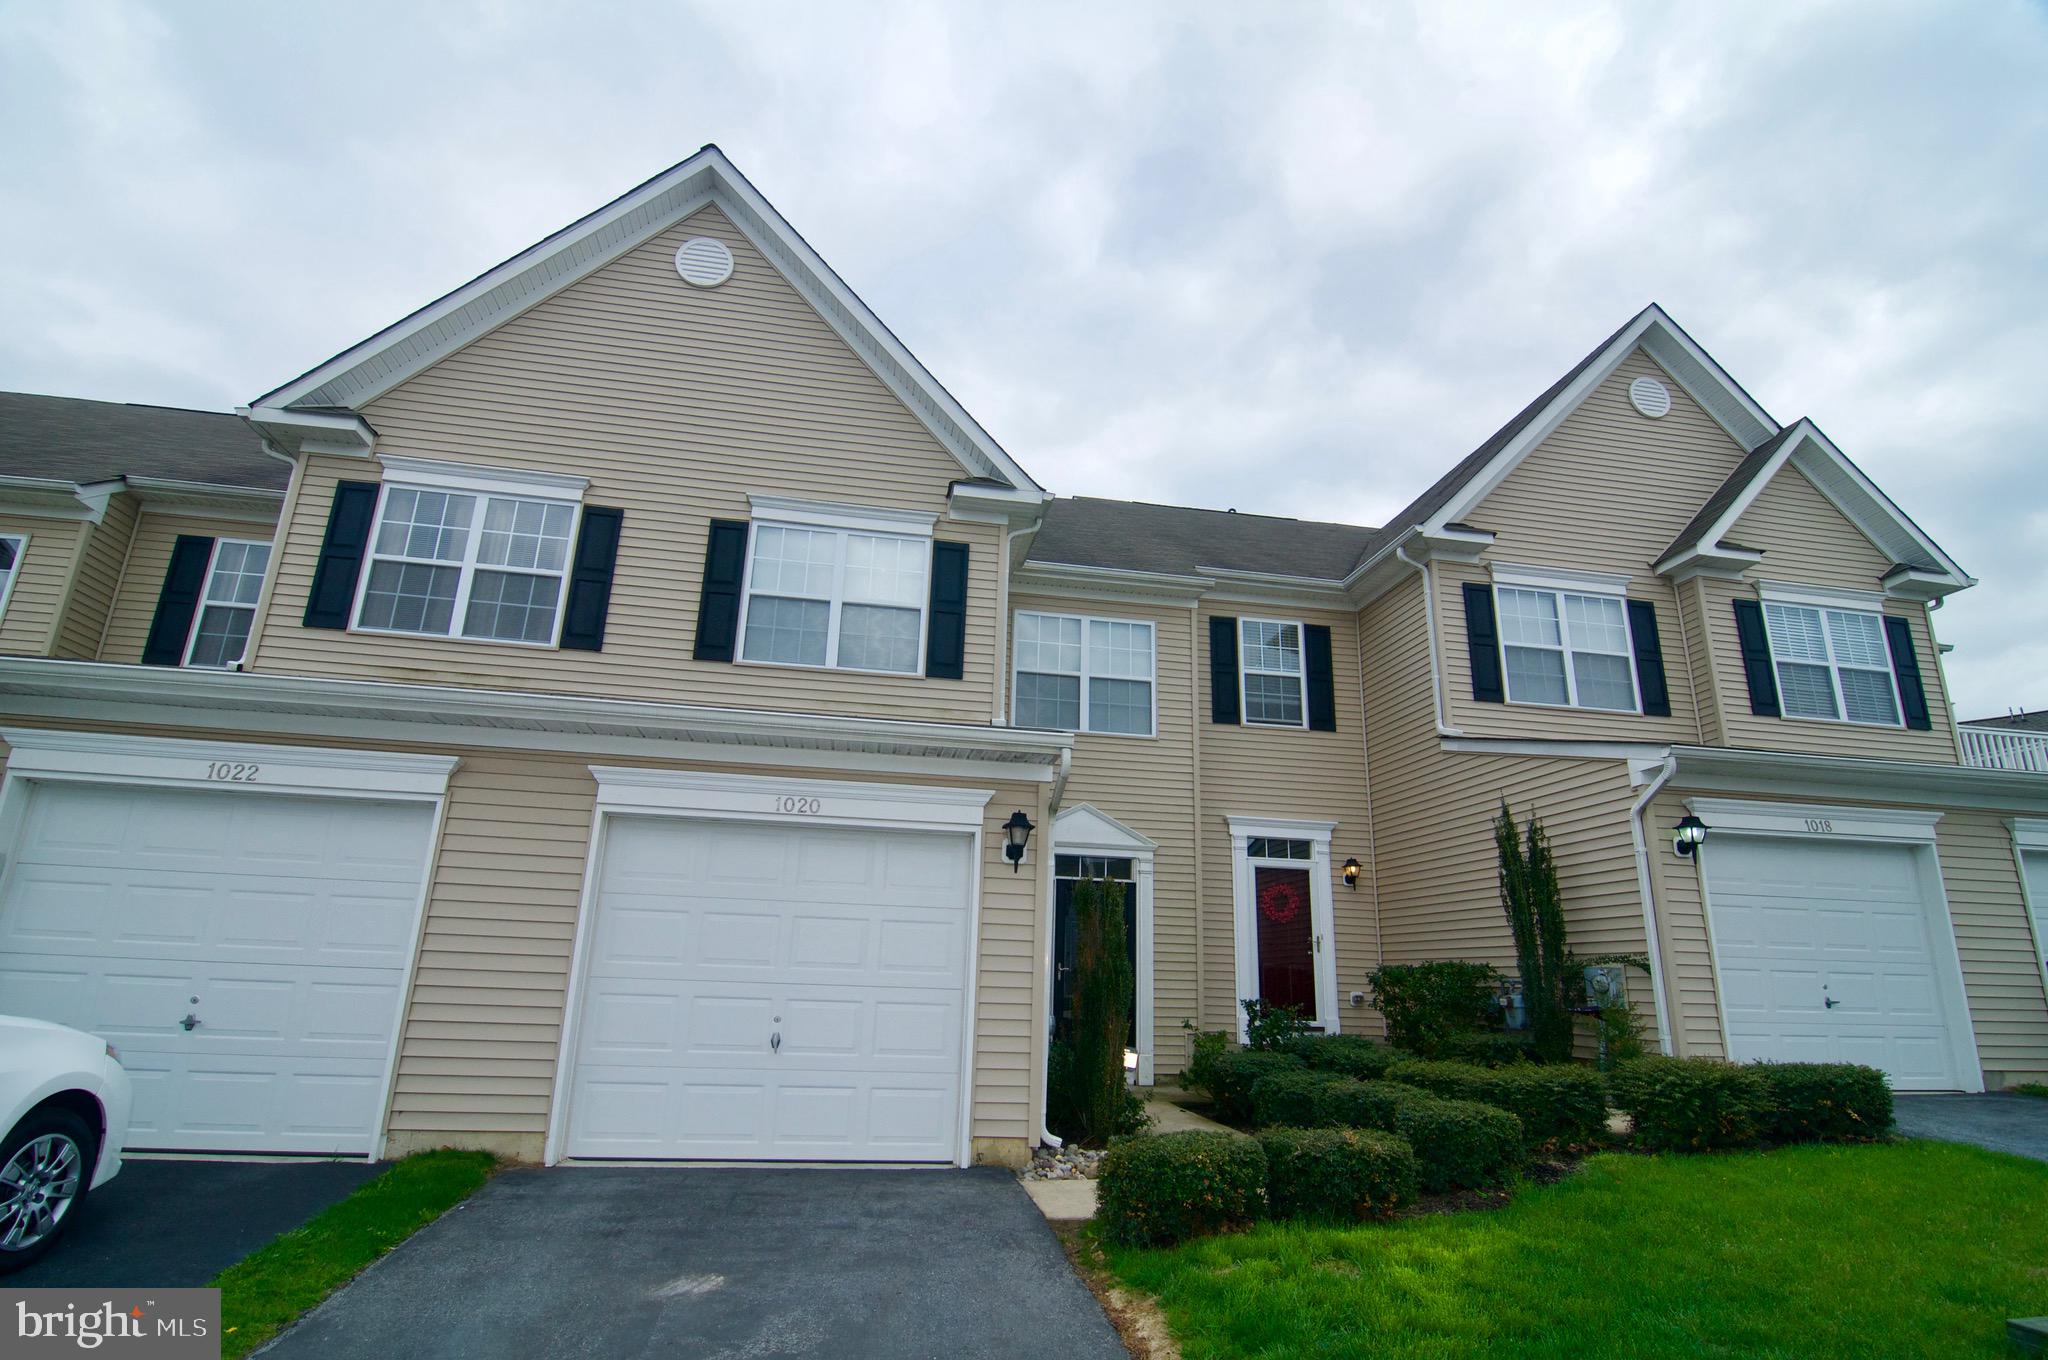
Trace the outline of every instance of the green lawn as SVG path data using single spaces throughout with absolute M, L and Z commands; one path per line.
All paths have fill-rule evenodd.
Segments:
M 1596 1360 L 1601 1357 L 2010 1357 L 2003 1331 L 2007 1317 L 2048 1315 L 2048 1165 L 1950 1144 L 1908 1142 L 1872 1147 L 1803 1147 L 1759 1154 L 1682 1157 L 1597 1156 L 1562 1184 L 1523 1189 L 1509 1208 L 1337 1230 L 1271 1226 L 1243 1235 L 1196 1241 L 1170 1251 L 1105 1249 L 1111 1269 L 1127 1283 L 1159 1299 L 1188 1360 L 1228 1357 L 1500 1357 Z
M 262 1344 L 388 1251 L 479 1188 L 492 1172 L 496 1160 L 488 1153 L 439 1149 L 405 1158 L 294 1232 L 287 1233 L 230 1267 L 210 1283 L 222 1290 L 222 1360 L 235 1360 Z

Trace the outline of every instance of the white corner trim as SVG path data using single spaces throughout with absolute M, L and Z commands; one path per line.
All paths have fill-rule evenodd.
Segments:
M 380 798 L 431 799 L 443 796 L 460 757 L 299 746 L 265 745 L 11 727 L 0 730 L 9 749 L 7 773 L 11 776 L 127 784 L 225 788 L 259 793 Z
M 594 765 L 588 768 L 598 783 L 597 807 L 603 811 L 665 815 L 681 814 L 794 823 L 973 831 L 981 827 L 993 790 L 697 772 Z
M 408 486 L 476 494 L 483 493 L 544 500 L 581 502 L 590 480 L 578 475 L 407 457 L 385 453 L 377 455 L 387 481 Z
M 2007 824 L 2012 833 L 2016 845 L 2023 850 L 2048 852 L 2048 820 L 2040 819 L 2008 818 Z
M 1330 844 L 1337 822 L 1333 821 L 1289 819 L 1227 815 L 1226 822 L 1234 839 L 1250 837 L 1290 839 L 1310 839 L 1326 847 Z
M 1869 613 L 1882 613 L 1885 597 L 1883 592 L 1800 584 L 1759 579 L 1756 586 L 1758 597 L 1764 601 L 1840 610 L 1851 610 Z
M 749 493 L 748 498 L 754 520 L 827 528 L 836 530 L 930 537 L 938 517 L 935 513 Z
M 1495 563 L 1489 568 L 1495 586 L 1518 587 L 1575 593 L 1624 596 L 1631 579 L 1627 574 L 1605 573 L 1562 568 Z
M 1707 824 L 1709 841 L 1718 832 L 1787 836 L 1827 840 L 1854 840 L 1933 845 L 1936 838 L 1936 826 L 1944 814 L 1935 810 L 1811 804 L 1696 797 L 1686 799 L 1686 807 Z

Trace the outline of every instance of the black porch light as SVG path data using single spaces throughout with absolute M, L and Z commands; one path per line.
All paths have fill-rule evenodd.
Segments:
M 1363 866 L 1357 858 L 1351 857 L 1346 860 L 1342 866 L 1343 877 L 1348 888 L 1356 890 Z
M 1675 827 L 1674 850 L 1680 857 L 1692 857 L 1706 838 L 1710 828 L 1695 815 L 1687 814 Z
M 1016 873 L 1024 855 L 1026 846 L 1035 826 L 1022 810 L 1016 810 L 1002 827 L 1005 837 L 1004 853 Z

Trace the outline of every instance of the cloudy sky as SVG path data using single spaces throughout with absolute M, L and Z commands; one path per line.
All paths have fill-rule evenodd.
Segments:
M 0 387 L 216 409 L 247 401 L 714 140 L 1022 463 L 1055 490 L 1378 523 L 1647 301 L 1659 301 L 1781 421 L 1809 414 L 1981 581 L 1936 618 L 1964 716 L 2048 705 L 2048 13 L 2040 3 L 1648 6 L 855 4 L 175 3 L 0 0 Z

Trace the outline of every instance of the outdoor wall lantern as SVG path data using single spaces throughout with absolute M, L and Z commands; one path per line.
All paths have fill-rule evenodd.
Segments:
M 1688 814 L 1677 824 L 1673 850 L 1681 857 L 1692 857 L 1706 838 L 1709 828 L 1696 815 Z
M 1025 848 L 1034 829 L 1034 825 L 1022 810 L 1016 810 L 1003 826 L 1006 841 L 1004 853 L 1012 865 L 1013 873 L 1017 871 L 1025 852 Z
M 1347 887 L 1355 891 L 1362 871 L 1362 866 L 1358 858 L 1352 857 L 1346 860 L 1342 866 L 1343 877 Z

